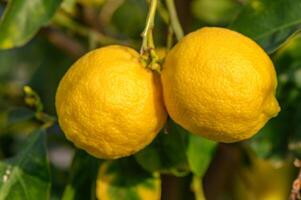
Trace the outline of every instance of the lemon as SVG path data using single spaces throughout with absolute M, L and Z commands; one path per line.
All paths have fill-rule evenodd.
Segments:
M 79 59 L 66 73 L 60 83 L 56 95 L 56 107 L 59 123 L 67 138 L 73 142 L 78 147 L 99 158 L 113 159 L 126 156 L 133 154 L 143 148 L 153 140 L 166 121 L 167 115 L 163 105 L 161 86 L 159 76 L 146 68 L 139 62 L 139 54 L 131 48 L 116 45 L 112 45 L 95 50 L 88 53 Z
M 282 200 L 286 199 L 289 195 L 291 188 L 292 179 L 294 175 L 294 168 L 291 162 L 286 162 L 279 165 L 278 162 L 276 166 L 268 160 L 263 160 L 259 158 L 251 158 L 250 162 L 253 165 L 246 167 L 246 166 L 239 168 L 236 175 L 232 178 L 234 190 L 233 192 L 235 197 L 234 199 L 241 200 L 239 199 L 250 200 Z
M 260 130 L 270 118 L 275 117 L 280 110 L 278 103 L 275 97 L 275 92 L 277 84 L 276 74 L 273 64 L 267 54 L 254 41 L 239 33 L 224 28 L 206 27 L 191 33 L 184 37 L 168 54 L 165 61 L 162 72 L 162 76 L 163 94 L 167 110 L 172 119 L 184 128 L 195 134 L 203 136 L 209 139 L 221 142 L 234 142 L 249 138 Z

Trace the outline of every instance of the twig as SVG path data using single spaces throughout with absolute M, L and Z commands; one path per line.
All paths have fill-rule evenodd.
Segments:
M 154 48 L 154 44 L 152 35 L 152 31 L 153 31 L 155 15 L 158 2 L 158 0 L 151 0 L 151 2 L 149 12 L 147 17 L 146 24 L 144 30 L 141 35 L 142 37 L 142 42 L 141 51 L 140 51 L 143 56 L 144 52 L 149 50 L 149 48 Z
M 173 35 L 174 37 L 174 32 L 171 26 L 169 24 L 168 28 L 167 37 L 166 46 L 167 50 L 171 49 L 172 45 L 173 46 L 174 39 Z
M 106 25 L 110 22 L 113 15 L 118 8 L 123 4 L 125 0 L 108 0 L 102 7 L 102 8 L 99 15 L 99 19 L 101 23 L 101 24 Z
M 103 34 L 103 33 L 96 31 L 77 22 L 72 19 L 61 12 L 60 14 L 60 12 L 54 17 L 53 22 L 54 24 L 68 29 L 69 30 L 81 36 L 89 38 L 89 37 L 93 36 L 96 41 L 100 44 L 102 45 L 115 44 L 128 44 L 132 42 L 130 41 L 122 41 Z
M 157 9 L 160 16 L 164 22 L 168 25 L 169 25 L 170 19 L 168 11 L 164 4 L 160 1 L 158 3 L 158 7 Z
M 39 121 L 43 123 L 42 127 L 46 129 L 50 127 L 55 123 L 56 119 L 56 118 L 43 112 L 43 105 L 41 101 L 40 96 L 29 86 L 24 86 L 23 90 L 24 90 L 25 95 L 24 99 L 26 104 L 34 108 L 35 110 L 35 118 Z
M 184 35 L 184 33 L 178 18 L 176 8 L 174 2 L 174 0 L 165 0 L 167 6 L 168 12 L 169 10 L 170 20 L 171 24 L 176 36 L 177 40 L 180 40 Z
M 150 7 L 147 18 L 146 23 L 144 30 L 141 35 L 142 39 L 142 43 L 140 51 L 141 56 L 141 60 L 143 64 L 144 65 L 150 69 L 159 72 L 161 71 L 161 67 L 159 63 L 159 58 L 157 54 L 156 54 L 154 42 L 153 37 L 153 32 L 155 16 L 157 8 L 158 2 L 158 0 L 151 0 L 150 5 Z
M 297 158 L 294 162 L 294 165 L 299 168 L 300 168 L 299 173 L 297 177 L 294 181 L 292 185 L 291 195 L 290 196 L 290 200 L 300 200 L 301 198 L 300 192 L 301 188 L 301 161 L 298 159 Z
M 171 20 L 169 12 L 161 2 L 160 0 L 158 3 L 158 12 L 162 19 L 166 24 L 168 26 L 167 33 L 166 47 L 168 51 L 172 46 L 173 44 L 174 35 L 174 31 L 173 28 L 171 24 Z

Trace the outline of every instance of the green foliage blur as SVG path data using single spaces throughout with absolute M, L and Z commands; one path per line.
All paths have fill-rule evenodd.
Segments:
M 0 0 L 0 182 L 0 200 L 35 200 L 52 199 L 75 200 L 96 199 L 95 188 L 98 170 L 108 161 L 97 159 L 78 149 L 65 138 L 56 121 L 54 99 L 57 86 L 61 78 L 75 60 L 88 51 L 108 44 L 120 44 L 127 45 L 139 50 L 141 43 L 141 33 L 144 28 L 150 0 Z M 282 109 L 278 117 L 272 119 L 253 139 L 233 144 L 220 144 L 191 134 L 170 120 L 152 143 L 134 156 L 111 162 L 113 167 L 109 174 L 115 177 L 114 182 L 108 182 L 107 199 L 117 200 L 122 199 L 137 200 L 145 198 L 137 193 L 139 187 L 153 184 L 160 178 L 161 189 L 154 187 L 153 192 L 160 192 L 162 200 L 204 200 L 288 200 L 293 180 L 297 175 L 298 169 L 293 166 L 294 159 L 301 159 L 301 0 L 175 0 L 181 24 L 186 34 L 204 26 L 216 26 L 227 27 L 251 37 L 267 51 L 274 62 L 278 76 L 278 84 L 277 97 Z M 160 0 L 154 29 L 155 47 L 167 47 L 169 30 L 169 22 L 166 18 L 166 6 L 164 0 Z M 174 36 L 173 44 L 177 42 Z

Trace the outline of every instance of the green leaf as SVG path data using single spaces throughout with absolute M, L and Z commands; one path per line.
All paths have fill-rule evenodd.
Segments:
M 136 162 L 132 157 L 113 161 L 107 161 L 100 167 L 98 176 L 97 181 L 97 195 L 98 199 L 123 200 L 141 200 L 148 199 L 159 200 L 161 195 L 161 183 L 160 179 L 159 174 L 153 174 L 143 170 Z
M 170 123 L 171 129 L 172 131 L 180 135 L 184 138 L 182 142 L 182 148 L 178 148 L 181 146 L 179 144 L 175 144 L 174 149 L 174 151 L 168 153 L 172 155 L 176 159 L 178 155 L 178 151 L 177 153 L 176 150 L 181 151 L 182 154 L 184 151 L 185 157 L 184 155 L 181 157 L 185 158 L 185 162 L 187 160 L 190 169 L 195 175 L 199 176 L 203 176 L 205 173 L 215 153 L 216 147 L 217 147 L 217 143 L 213 141 L 204 138 L 193 134 L 189 132 L 180 126 L 173 122 Z M 166 159 L 166 156 L 161 159 Z
M 0 49 L 6 49 L 20 46 L 24 44 L 31 39 L 34 35 L 42 26 L 46 25 L 60 5 L 61 0 L 32 0 L 28 1 L 20 0 L 9 0 L 8 4 L 1 19 L 0 24 Z
M 50 178 L 49 165 L 47 157 L 46 142 L 46 134 L 45 130 L 41 129 L 33 133 L 28 139 L 25 144 L 23 149 L 16 157 L 0 162 L 0 200 L 33 200 L 48 199 L 50 192 Z
M 301 0 L 251 0 L 242 11 L 236 18 L 230 26 L 230 28 L 242 33 L 250 37 L 256 41 L 269 53 L 273 52 L 290 37 L 297 31 L 300 30 L 301 24 Z
M 196 135 L 190 134 L 189 136 L 189 140 L 187 150 L 187 156 L 189 164 L 190 167 L 192 172 L 196 175 L 201 177 L 205 174 L 214 155 L 215 155 L 217 144 L 216 142 L 212 141 Z
M 154 172 L 158 171 L 161 173 L 170 173 L 177 176 L 185 176 L 191 171 L 195 174 L 199 176 L 203 176 L 207 169 L 214 155 L 216 149 L 217 143 L 213 141 L 192 134 L 187 131 L 175 123 L 171 120 L 169 120 L 167 126 L 167 134 L 162 132 L 158 135 L 156 139 L 148 146 L 144 149 L 136 154 L 135 157 L 139 164 L 145 169 L 149 171 Z
M 116 10 L 112 16 L 112 19 L 108 25 L 108 27 L 114 30 L 115 34 L 126 36 L 132 38 L 138 38 L 140 39 L 141 30 L 143 30 L 147 13 L 147 5 L 145 1 L 137 0 L 127 0 Z M 124 23 L 124 19 L 126 19 L 127 23 Z
M 152 143 L 144 149 L 136 154 L 135 157 L 139 164 L 147 171 L 154 172 L 158 171 L 162 173 L 169 173 L 173 174 L 177 176 L 181 176 L 186 175 L 189 171 L 188 163 L 185 152 L 186 150 L 187 137 L 186 133 L 182 133 L 178 126 L 176 126 L 170 119 L 167 125 L 168 133 L 164 133 L 162 130 Z
M 95 189 L 93 191 L 92 188 L 95 188 L 95 184 L 98 169 L 99 165 L 99 160 L 94 157 L 91 156 L 84 151 L 78 149 L 74 157 L 70 171 L 69 180 L 67 185 L 63 194 L 62 200 L 73 200 L 90 199 L 94 199 L 95 193 Z
M 25 107 L 18 107 L 20 108 L 16 108 L 9 111 L 8 116 L 8 120 L 9 124 L 11 124 L 18 123 L 18 122 L 27 120 L 33 118 L 35 114 L 33 111 Z

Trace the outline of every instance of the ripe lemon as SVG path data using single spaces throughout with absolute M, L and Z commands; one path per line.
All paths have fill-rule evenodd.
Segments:
M 235 198 L 232 198 L 238 200 L 242 199 L 247 200 L 282 200 L 287 199 L 290 193 L 292 183 L 294 174 L 294 168 L 291 161 L 276 165 L 276 166 L 269 161 L 254 157 L 248 162 L 250 162 L 248 166 L 243 166 L 238 169 L 236 175 L 230 178 L 233 182 L 233 193 Z
M 152 141 L 165 123 L 167 116 L 163 104 L 160 80 L 158 75 L 144 67 L 139 61 L 139 54 L 131 48 L 114 45 L 92 51 L 82 57 L 70 68 L 61 81 L 57 90 L 56 97 L 56 107 L 59 123 L 67 138 L 73 142 L 78 147 L 97 157 L 102 158 L 113 159 L 126 156 L 133 154 L 143 148 Z
M 223 28 L 213 28 L 203 28 L 187 35 L 171 50 L 167 56 L 163 67 L 162 74 L 163 95 L 168 112 L 172 119 L 183 127 L 191 132 L 219 142 L 233 142 L 245 139 L 250 137 L 259 131 L 269 119 L 277 115 L 280 110 L 278 103 L 275 97 L 275 92 L 277 84 L 276 74 L 273 64 L 267 54 L 254 41 L 239 33 Z

